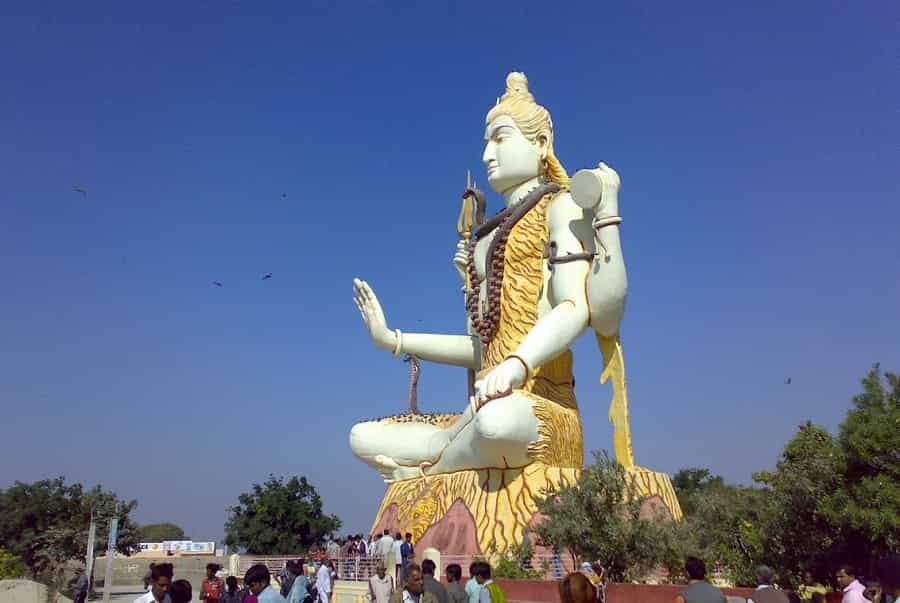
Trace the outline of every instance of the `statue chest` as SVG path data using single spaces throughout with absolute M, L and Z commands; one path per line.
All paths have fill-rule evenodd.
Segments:
M 488 345 L 504 322 L 525 320 L 532 323 L 536 320 L 542 294 L 545 274 L 545 250 L 547 234 L 546 208 L 550 195 L 539 189 L 534 196 L 498 215 L 496 223 L 483 227 L 469 247 L 470 259 L 467 269 L 467 292 L 466 305 L 473 328 L 484 345 Z M 503 311 L 504 302 L 515 304 L 520 314 L 523 310 L 528 316 L 515 318 Z M 526 297 L 513 302 L 511 296 L 514 290 L 520 293 L 528 290 Z
M 475 268 L 476 272 L 481 279 L 486 278 L 486 264 L 490 246 L 496 235 L 496 229 L 478 241 L 474 249 Z

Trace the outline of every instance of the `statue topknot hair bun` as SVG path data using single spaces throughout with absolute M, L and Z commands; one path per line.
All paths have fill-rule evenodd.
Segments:
M 506 82 L 506 91 L 503 98 L 516 97 L 523 97 L 533 101 L 533 97 L 530 92 L 528 86 L 528 80 L 525 74 L 521 72 L 512 72 L 507 75 Z

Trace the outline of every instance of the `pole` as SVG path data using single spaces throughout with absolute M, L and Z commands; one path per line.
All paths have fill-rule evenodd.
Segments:
M 94 555 L 96 532 L 96 522 L 93 508 L 91 511 L 91 518 L 88 537 L 85 562 L 86 570 L 86 575 L 89 581 L 89 592 L 93 587 L 93 577 Z
M 114 516 L 110 519 L 108 544 L 106 558 L 106 564 L 104 582 L 104 586 L 103 603 L 108 603 L 110 600 L 112 584 L 112 563 L 115 556 L 117 538 L 118 522 L 118 517 Z M 118 508 L 116 504 L 116 513 Z

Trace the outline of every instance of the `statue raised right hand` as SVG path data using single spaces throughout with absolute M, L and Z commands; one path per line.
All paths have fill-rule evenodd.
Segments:
M 359 309 L 372 340 L 378 347 L 389 350 L 393 350 L 396 344 L 396 334 L 387 327 L 383 310 L 374 292 L 367 282 L 354 278 L 354 301 Z

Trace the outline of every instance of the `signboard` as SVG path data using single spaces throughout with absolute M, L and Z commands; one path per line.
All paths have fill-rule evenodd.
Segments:
M 110 521 L 109 537 L 107 551 L 107 556 L 115 560 L 117 552 L 116 550 L 118 527 L 118 517 L 113 517 Z
M 215 542 L 197 542 L 186 540 L 184 541 L 172 541 L 154 542 L 150 543 L 146 542 L 139 543 L 140 552 L 157 553 L 178 553 L 183 554 L 214 555 L 216 551 Z

